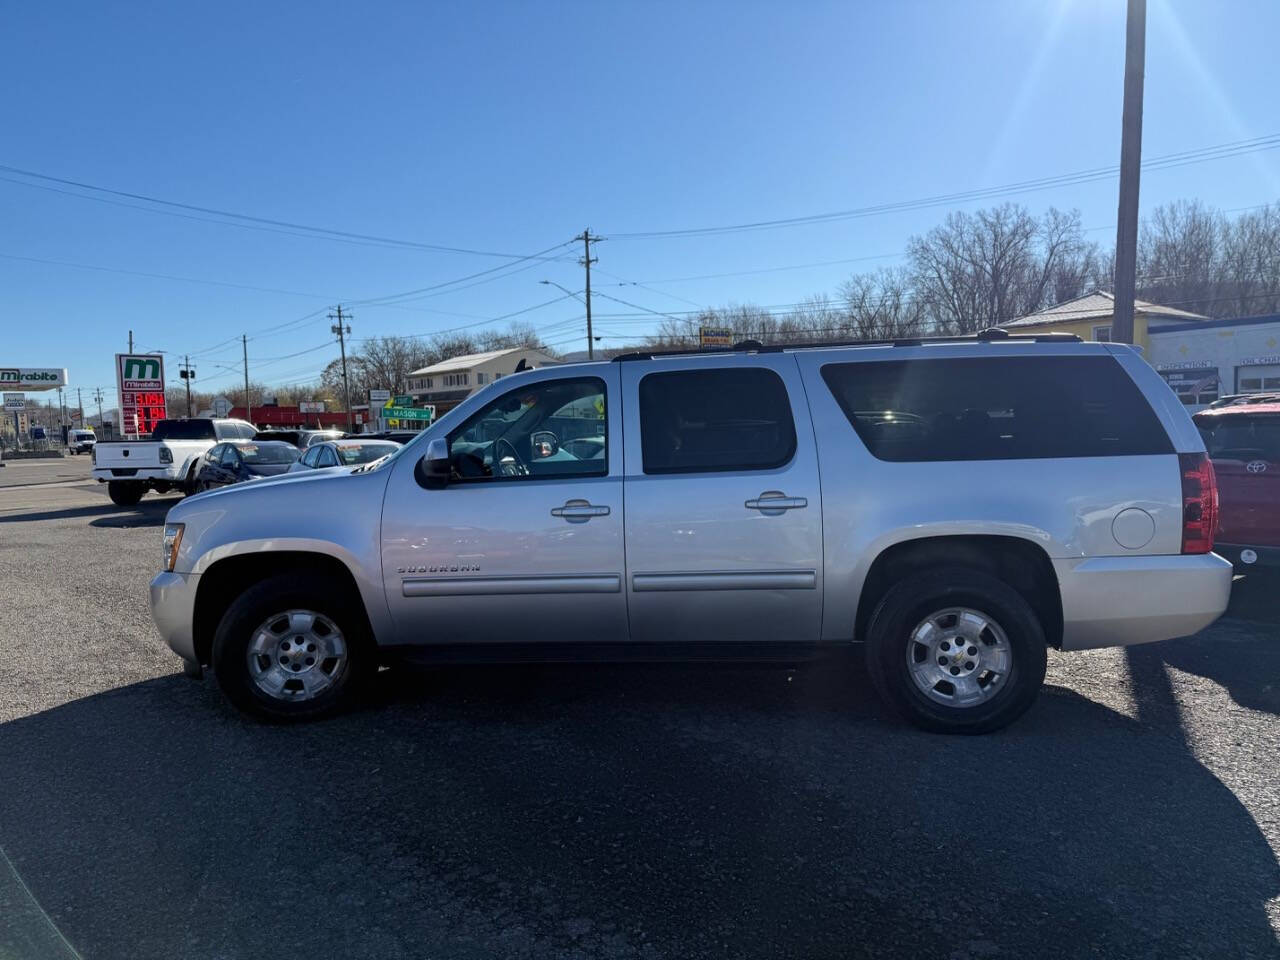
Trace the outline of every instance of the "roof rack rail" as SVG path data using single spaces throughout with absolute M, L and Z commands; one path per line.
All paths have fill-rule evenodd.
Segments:
M 869 346 L 913 347 L 932 344 L 978 342 L 1025 342 L 1048 343 L 1082 342 L 1077 334 L 1058 332 L 1027 334 L 1011 333 L 1002 328 L 989 328 L 973 334 L 934 336 L 911 338 L 860 340 L 820 341 L 799 343 L 765 344 L 753 339 L 743 340 L 730 347 L 710 350 L 695 348 L 629 352 L 613 357 L 614 363 L 682 356 L 708 355 L 738 352 L 773 353 L 795 350 Z

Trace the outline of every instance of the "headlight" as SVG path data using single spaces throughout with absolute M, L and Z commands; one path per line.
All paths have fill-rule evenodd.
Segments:
M 184 531 L 184 524 L 178 523 L 166 523 L 163 536 L 163 559 L 162 568 L 164 572 L 172 572 L 176 564 L 177 555 Z
M 173 456 L 172 452 L 169 448 L 162 446 L 159 452 L 159 462 L 171 464 L 173 461 Z

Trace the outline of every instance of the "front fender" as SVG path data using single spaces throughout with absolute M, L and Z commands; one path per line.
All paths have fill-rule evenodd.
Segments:
M 388 636 L 391 628 L 381 570 L 381 513 L 387 473 L 329 475 L 295 474 L 256 483 L 236 485 L 187 498 L 170 511 L 167 521 L 185 524 L 174 571 L 202 576 L 216 563 L 234 557 L 268 558 L 272 553 L 312 553 L 337 560 L 349 571 L 362 599 L 376 637 Z

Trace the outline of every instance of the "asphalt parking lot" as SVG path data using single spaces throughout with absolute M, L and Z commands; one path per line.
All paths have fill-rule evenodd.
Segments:
M 533 957 L 942 957 L 1280 957 L 1280 582 L 1238 580 L 1230 615 L 1198 636 L 1129 650 L 1051 656 L 1048 685 L 1036 707 L 1009 730 L 982 738 L 949 738 L 920 733 L 883 716 L 855 661 L 799 669 L 694 666 L 464 669 L 381 672 L 370 704 L 353 714 L 309 726 L 268 727 L 244 719 L 223 703 L 212 680 L 188 681 L 149 623 L 145 585 L 159 562 L 162 515 L 174 499 L 148 496 L 136 510 L 116 508 L 84 477 L 15 462 L 0 475 L 0 957 Z

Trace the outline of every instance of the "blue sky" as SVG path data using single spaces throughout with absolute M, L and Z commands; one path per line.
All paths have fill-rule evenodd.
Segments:
M 970 190 L 1111 165 L 1119 159 L 1124 0 L 905 3 L 424 3 L 18 4 L 8 11 L 0 46 L 0 165 L 174 201 L 354 233 L 518 255 L 544 250 L 589 227 L 600 235 L 597 289 L 659 312 L 736 302 L 787 304 L 834 288 L 848 272 L 896 262 L 910 236 L 928 230 L 948 209 L 934 208 L 813 225 L 687 238 L 626 239 L 622 234 L 786 218 Z M 215 346 L 247 332 L 252 375 L 268 382 L 307 380 L 337 353 L 321 308 L 424 287 L 499 266 L 506 260 L 209 223 L 129 199 L 110 204 L 32 186 L 83 191 L 0 171 L 0 363 L 69 367 L 73 386 L 113 385 L 112 358 L 132 328 L 139 348 L 197 354 L 198 385 L 211 390 L 235 384 L 240 344 Z M 1144 146 L 1147 158 L 1278 132 L 1280 3 L 1149 1 Z M 560 261 L 527 261 L 507 277 L 392 307 L 355 304 L 354 335 L 428 333 L 524 310 L 557 296 L 540 278 L 582 288 L 575 247 Z M 1142 207 L 1193 196 L 1226 210 L 1280 199 L 1280 149 L 1144 174 Z M 1030 207 L 1079 208 L 1093 238 L 1112 242 L 1117 184 L 1111 179 L 1017 196 Z M 580 348 L 580 307 L 568 300 L 520 314 L 561 350 Z M 649 322 L 607 317 L 636 309 L 597 299 L 598 330 L 616 340 L 645 333 Z M 854 262 L 698 280 L 675 279 L 833 261 Z M 110 272 L 128 271 L 240 285 L 226 286 Z

